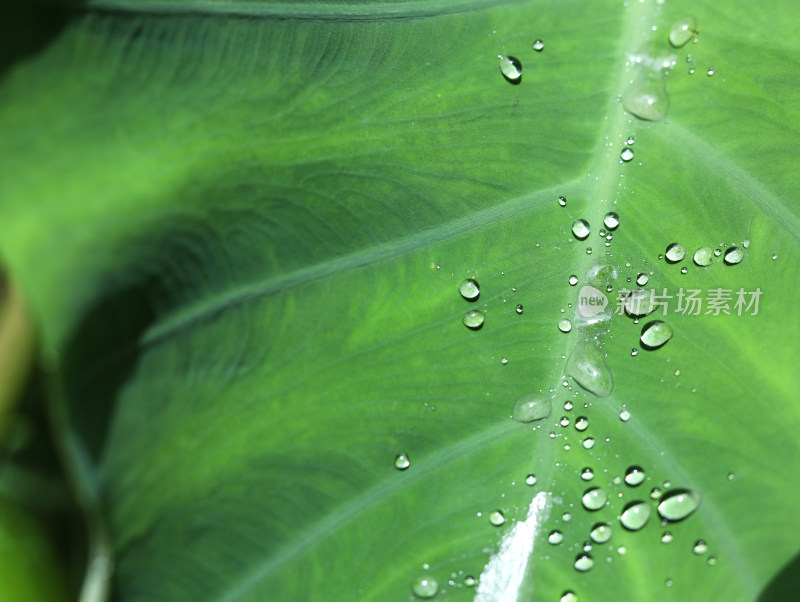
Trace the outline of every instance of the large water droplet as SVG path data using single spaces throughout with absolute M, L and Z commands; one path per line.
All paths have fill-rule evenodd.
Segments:
M 472 309 L 474 310 L 467 311 L 462 320 L 465 326 L 473 330 L 477 330 L 481 328 L 484 324 L 485 316 L 481 311 Z
M 570 591 L 564 591 L 560 599 L 560 602 L 578 602 L 579 598 L 574 592 Z
M 584 417 L 585 416 L 580 416 L 576 421 L 574 426 L 576 430 L 580 431 L 584 431 L 588 428 L 589 424 L 588 418 Z
M 505 518 L 504 513 L 500 510 L 493 510 L 488 516 L 490 524 L 494 526 L 502 526 L 505 522 Z
M 437 595 L 439 588 L 437 580 L 430 575 L 420 575 L 411 582 L 411 589 L 414 596 L 421 599 L 431 599 Z
M 514 404 L 512 411 L 512 417 L 516 422 L 527 423 L 543 419 L 549 416 L 551 412 L 551 399 L 542 397 L 536 393 L 529 393 L 519 397 Z
M 644 527 L 651 515 L 652 509 L 645 501 L 635 501 L 626 505 L 620 517 L 620 523 L 627 529 L 633 531 L 637 531 Z
M 612 529 L 607 523 L 597 523 L 592 528 L 590 532 L 590 537 L 595 543 L 600 544 L 608 542 L 612 536 Z
M 725 251 L 723 259 L 726 265 L 732 265 L 740 263 L 744 257 L 744 253 L 742 249 L 734 246 Z
M 572 322 L 568 319 L 565 318 L 558 321 L 558 329 L 562 332 L 566 333 L 570 332 L 572 328 Z
M 633 149 L 627 147 L 622 150 L 620 154 L 620 158 L 623 162 L 627 162 L 631 161 L 634 157 L 634 153 Z
M 586 572 L 592 569 L 594 565 L 594 561 L 592 557 L 588 554 L 581 554 L 576 557 L 574 565 L 575 569 L 580 572 Z
M 671 491 L 663 496 L 658 506 L 658 512 L 661 517 L 670 521 L 679 521 L 684 519 L 696 510 L 700 502 L 700 496 L 695 492 L 689 490 L 681 489 Z
M 630 466 L 626 471 L 624 479 L 627 485 L 634 487 L 638 486 L 645 480 L 646 476 L 645 471 L 641 467 L 637 466 Z
M 607 493 L 602 489 L 595 487 L 587 490 L 583 495 L 581 499 L 582 504 L 587 510 L 594 511 L 598 510 L 604 506 L 607 500 Z
M 538 40 L 535 40 L 532 46 L 532 47 L 535 51 L 540 52 L 544 49 L 544 44 L 542 40 L 540 39 L 536 39 Z
M 587 467 L 582 470 L 581 475 L 580 475 L 582 480 L 587 481 L 588 481 L 594 478 L 594 473 L 592 469 L 588 467 Z
M 590 228 L 587 220 L 579 219 L 574 222 L 572 227 L 572 231 L 575 237 L 580 240 L 584 240 L 588 237 L 590 233 Z
M 629 56 L 629 62 L 638 68 L 640 72 L 645 72 L 655 74 L 661 74 L 668 71 L 674 67 L 677 62 L 677 55 L 672 48 L 661 42 L 653 40 L 646 43 Z
M 694 253 L 693 260 L 695 264 L 701 267 L 705 267 L 709 266 L 712 262 L 713 258 L 713 250 L 709 247 L 701 247 Z
M 459 286 L 459 291 L 463 298 L 468 300 L 473 301 L 478 299 L 480 293 L 479 286 L 476 280 L 470 278 L 462 281 Z
M 653 350 L 662 346 L 673 337 L 673 333 L 672 328 L 665 322 L 658 320 L 654 320 L 645 324 L 642 330 L 640 339 L 643 347 L 649 350 Z
M 548 538 L 548 542 L 553 545 L 557 545 L 563 542 L 564 537 L 562 533 L 558 530 L 554 530 L 549 534 Z
M 565 374 L 571 377 L 583 388 L 601 398 L 609 396 L 613 390 L 613 376 L 600 349 L 591 341 L 580 341 L 571 352 L 565 367 Z
M 694 554 L 699 555 L 705 554 L 707 551 L 707 544 L 702 540 L 697 540 L 694 545 L 692 550 Z
M 406 454 L 398 454 L 395 458 L 394 465 L 397 470 L 403 471 L 410 467 L 410 460 Z
M 498 55 L 500 69 L 506 80 L 513 84 L 517 84 L 520 83 L 522 75 L 522 66 L 520 61 L 516 58 L 512 56 L 508 56 Z
M 614 230 L 619 226 L 620 220 L 619 215 L 614 212 L 608 212 L 605 216 L 603 221 L 605 226 L 610 230 Z
M 665 255 L 667 262 L 671 263 L 675 263 L 679 262 L 684 259 L 686 252 L 684 246 L 679 243 L 671 243 L 666 249 Z
M 649 69 L 645 69 L 638 73 L 624 95 L 623 100 L 624 109 L 638 118 L 647 121 L 663 121 L 667 116 L 669 109 L 669 99 L 666 88 L 665 78 L 661 72 Z
M 620 412 L 619 417 L 621 421 L 626 422 L 630 420 L 631 416 L 631 415 L 629 411 L 624 409 Z
M 672 24 L 669 34 L 669 41 L 672 46 L 679 48 L 683 46 L 696 36 L 698 32 L 695 18 L 691 16 L 685 16 Z
M 639 273 L 636 278 L 636 282 L 638 286 L 645 286 L 649 280 L 649 278 L 647 274 L 643 273 Z

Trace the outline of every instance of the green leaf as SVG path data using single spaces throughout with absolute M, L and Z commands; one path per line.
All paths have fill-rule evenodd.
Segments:
M 798 488 L 791 472 L 800 460 L 795 265 L 800 258 L 799 177 L 793 163 L 799 126 L 797 43 L 789 0 L 755 6 L 746 2 L 483 2 L 303 3 L 89 0 L 46 47 L 9 68 L 0 88 L 2 256 L 28 296 L 41 329 L 44 360 L 54 375 L 53 404 L 83 505 L 112 534 L 117 600 L 408 600 L 413 579 L 425 573 L 438 581 L 442 600 L 556 600 L 568 589 L 584 600 L 756 599 L 798 552 Z M 666 121 L 641 122 L 622 108 L 631 81 L 659 87 L 662 75 L 626 59 L 644 45 L 667 54 L 670 24 L 692 12 L 701 35 L 681 49 L 665 83 L 670 105 Z M 644 272 L 650 288 L 671 295 L 667 309 L 635 322 L 624 315 L 582 326 L 578 294 L 595 267 L 616 269 L 609 305 Z M 575 345 L 594 345 L 596 336 L 613 379 L 604 374 L 600 400 L 563 375 Z M 660 528 L 650 490 L 691 489 L 701 503 L 690 517 Z M 679 290 L 731 290 L 730 315 L 676 313 Z M 552 415 L 531 425 L 510 420 L 513 401 L 530 392 L 551 400 Z M 594 567 L 584 574 L 572 567 L 594 523 L 609 522 L 612 540 L 592 547 Z M 745 252 L 740 264 L 697 267 L 690 258 L 699 247 L 726 249 L 736 244 Z M 627 532 L 616 518 L 635 499 L 649 503 L 654 515 L 641 531 Z M 674 336 L 658 350 L 640 347 L 641 328 L 653 318 L 667 321 Z M 523 64 L 522 81 L 512 86 L 499 71 L 497 55 L 513 55 Z M 580 506 L 589 486 L 608 492 L 608 505 L 591 513 Z M 761 292 L 758 309 L 736 313 L 737 290 Z M 621 217 L 608 247 L 598 233 L 609 210 Z M 675 241 L 689 251 L 682 263 L 669 264 L 658 257 Z M 457 289 L 465 277 L 477 278 L 482 293 L 472 304 Z M 647 481 L 633 488 L 620 480 L 633 464 L 643 467 Z M 487 314 L 480 330 L 465 329 L 461 317 L 472 308 Z M 570 229 L 577 218 L 589 222 L 590 236 L 578 242 Z M 401 452 L 411 460 L 406 471 L 393 467 Z M 555 326 L 565 316 L 574 323 L 568 334 Z M 632 135 L 633 160 L 619 160 Z M 547 535 L 557 528 L 565 540 L 552 546 Z M 490 525 L 493 510 L 503 511 L 504 524 Z M 691 552 L 699 538 L 709 546 L 704 555 Z M 589 419 L 587 431 L 573 428 L 579 415 Z

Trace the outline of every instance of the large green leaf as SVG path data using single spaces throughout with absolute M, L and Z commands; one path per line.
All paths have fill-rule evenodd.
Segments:
M 795 0 L 690 2 L 483 2 L 305 3 L 93 0 L 73 12 L 65 27 L 43 50 L 10 68 L 0 88 L 2 255 L 29 298 L 41 328 L 45 360 L 54 372 L 54 411 L 83 504 L 113 541 L 117 600 L 407 600 L 412 579 L 425 572 L 438 580 L 441 599 L 556 600 L 569 589 L 585 600 L 755 600 L 798 551 L 797 483 L 791 472 L 800 460 L 795 265 L 800 258 L 799 177 L 793 163 L 798 135 L 798 44 L 791 15 Z M 558 332 L 557 320 L 573 316 L 588 270 L 605 262 L 617 269 L 613 296 L 644 271 L 657 290 L 761 290 L 758 314 L 682 315 L 673 297 L 666 318 L 675 335 L 663 348 L 634 354 L 642 325 L 618 314 L 598 327 Z M 624 112 L 620 99 L 641 68 L 626 59 L 650 39 L 665 49 L 670 24 L 689 13 L 698 18 L 700 40 L 676 51 L 678 64 L 666 80 L 671 105 L 665 122 L 643 122 Z M 689 488 L 701 496 L 697 512 L 661 529 L 656 516 L 639 532 L 624 531 L 616 518 L 630 500 L 650 500 L 650 489 Z M 567 355 L 597 335 L 614 378 L 613 394 L 598 399 L 563 376 Z M 552 399 L 553 414 L 533 427 L 509 420 L 513 401 L 526 392 Z M 690 255 L 700 246 L 742 245 L 749 240 L 741 264 L 695 267 Z M 572 568 L 593 523 L 610 522 L 614 537 L 591 551 L 596 566 L 584 574 Z M 519 86 L 503 80 L 496 56 L 509 53 L 524 64 Z M 593 513 L 581 508 L 581 494 L 592 485 L 609 492 L 608 505 Z M 461 298 L 457 286 L 466 275 L 478 278 L 482 294 L 474 306 Z M 675 240 L 687 246 L 690 256 L 674 266 L 658 258 Z M 631 464 L 644 467 L 648 481 L 634 489 L 619 481 Z M 467 330 L 460 318 L 475 306 L 487 313 L 482 330 Z M 597 233 L 611 210 L 621 215 L 610 246 Z M 578 217 L 588 220 L 593 234 L 579 243 L 569 229 Z M 628 136 L 635 137 L 633 161 L 619 161 Z M 408 470 L 393 468 L 398 453 L 409 454 Z M 496 508 L 506 516 L 498 528 L 487 519 Z M 565 534 L 559 546 L 546 542 L 554 528 Z M 581 414 L 590 422 L 583 433 L 572 426 Z M 707 542 L 708 553 L 692 554 L 697 539 Z M 579 476 L 585 466 L 595 473 L 588 483 Z

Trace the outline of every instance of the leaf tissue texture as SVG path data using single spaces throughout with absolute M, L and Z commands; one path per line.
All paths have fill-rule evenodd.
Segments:
M 546 1 L 273 2 L 204 0 L 93 0 L 61 4 L 67 20 L 41 48 L 19 57 L 0 74 L 0 254 L 26 294 L 40 329 L 43 364 L 53 373 L 53 406 L 68 419 L 58 427 L 79 485 L 96 502 L 111 533 L 115 558 L 113 597 L 118 601 L 412 600 L 414 579 L 429 575 L 443 600 L 556 600 L 571 590 L 582 600 L 756 600 L 798 553 L 797 479 L 791 473 L 800 460 L 797 356 L 800 171 L 796 170 L 800 66 L 794 0 L 754 4 L 740 0 Z M 600 400 L 563 373 L 570 352 L 586 344 L 600 348 L 595 365 L 613 374 L 611 393 Z M 665 121 L 642 121 L 625 111 L 622 100 L 643 72 L 669 99 Z M 617 310 L 617 293 L 636 288 L 639 273 L 668 304 L 637 322 Z M 680 488 L 696 493 L 701 503 L 689 517 L 660 525 L 658 496 Z M 526 425 L 510 420 L 513 402 L 527 393 L 551 400 L 551 416 Z M 667 322 L 674 336 L 658 350 L 641 347 L 641 330 L 653 318 Z M 641 530 L 629 532 L 618 519 L 629 502 L 645 501 L 653 515 Z M 671 24 L 689 15 L 696 18 L 698 38 L 677 49 L 667 43 Z M 596 522 L 610 525 L 612 539 L 586 548 L 595 565 L 585 573 L 574 568 Z M 593 320 L 583 315 L 579 292 L 587 284 L 608 297 L 608 309 Z M 698 315 L 679 310 L 678 292 L 692 289 L 706 301 Z M 503 78 L 497 56 L 514 56 L 523 67 L 517 86 Z M 589 487 L 599 487 L 608 498 L 598 510 L 586 510 L 581 499 Z M 481 286 L 477 301 L 462 299 L 458 284 L 472 276 Z M 685 245 L 687 257 L 673 265 L 660 258 L 674 241 Z M 738 290 L 760 293 L 758 309 L 735 306 Z M 486 314 L 480 330 L 465 328 L 461 318 L 472 308 Z M 633 488 L 622 479 L 631 465 L 644 469 L 645 482 Z M 720 251 L 705 268 L 691 260 L 701 246 Z M 726 314 L 707 301 L 717 289 L 730 293 Z M 571 227 L 585 219 L 591 234 L 578 241 Z M 734 245 L 744 253 L 739 264 L 722 261 Z M 618 228 L 603 225 L 607 212 L 619 214 Z M 669 73 L 646 61 L 664 55 Z M 397 454 L 409 457 L 405 471 L 394 467 Z

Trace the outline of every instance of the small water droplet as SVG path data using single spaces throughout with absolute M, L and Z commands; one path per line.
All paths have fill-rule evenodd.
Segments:
M 772 260 L 776 260 L 778 256 L 777 254 L 773 254 L 772 256 Z
M 544 44 L 542 40 L 540 39 L 536 39 L 538 40 L 535 40 L 532 46 L 532 47 L 535 51 L 540 52 L 544 49 Z
M 632 348 L 631 352 L 631 356 L 635 356 L 634 357 L 638 355 L 638 350 L 636 348 Z
M 626 505 L 622 513 L 619 518 L 621 524 L 627 529 L 633 531 L 637 531 L 644 527 L 651 515 L 652 509 L 645 501 L 633 501 Z
M 394 462 L 394 467 L 398 470 L 403 471 L 409 468 L 410 464 L 410 461 L 407 455 L 401 453 L 396 456 Z
M 581 554 L 576 557 L 574 565 L 575 569 L 580 572 L 586 572 L 592 569 L 594 565 L 594 561 L 592 557 L 588 554 Z
M 673 540 L 673 535 L 669 532 L 667 531 L 662 534 L 661 538 L 661 542 L 667 544 L 672 542 Z
M 600 544 L 608 542 L 612 536 L 612 529 L 607 523 L 597 523 L 591 528 L 590 537 L 595 543 Z
M 494 510 L 489 513 L 488 517 L 490 524 L 497 527 L 503 525 L 505 522 L 505 518 L 504 513 L 500 510 Z
M 582 388 L 601 398 L 608 397 L 613 390 L 613 376 L 600 349 L 591 341 L 580 341 L 572 351 L 565 365 L 565 375 L 572 377 Z
M 586 250 L 586 254 L 588 255 L 592 254 L 592 249 L 591 247 L 587 247 Z
M 672 46 L 676 48 L 682 47 L 698 34 L 696 19 L 691 16 L 686 16 L 672 23 L 669 34 L 669 41 Z
M 585 491 L 581 499 L 582 504 L 587 510 L 594 511 L 598 510 L 604 506 L 607 500 L 607 493 L 603 490 L 597 487 L 593 487 Z
M 470 278 L 462 281 L 459 286 L 459 291 L 463 298 L 467 300 L 473 301 L 478 299 L 480 293 L 479 286 L 476 280 Z
M 481 311 L 472 309 L 474 310 L 467 311 L 462 320 L 465 326 L 473 330 L 477 330 L 481 328 L 484 324 L 485 316 Z
M 523 305 L 521 304 L 517 304 L 515 309 L 516 313 L 521 314 L 523 313 L 524 309 Z
M 693 553 L 697 555 L 702 555 L 706 553 L 708 548 L 706 543 L 702 540 L 697 540 L 694 545 L 692 549 Z
M 691 75 L 695 73 L 696 71 L 695 67 L 694 66 L 690 66 L 688 70 L 688 73 Z
M 508 359 L 504 357 L 501 360 L 501 364 L 503 365 L 507 365 L 508 361 Z
M 679 243 L 671 243 L 666 249 L 665 256 L 668 263 L 677 263 L 683 260 L 686 252 L 684 247 Z
M 629 145 L 629 146 L 634 144 L 635 143 L 635 139 L 634 136 L 629 136 L 627 140 L 626 139 L 626 144 Z
M 673 585 L 673 581 L 671 578 L 667 578 L 665 581 L 665 585 L 666 587 L 670 587 Z
M 666 118 L 669 108 L 669 102 L 664 75 L 660 71 L 652 69 L 641 70 L 625 93 L 623 100 L 624 109 L 638 118 L 647 121 L 662 121 Z
M 673 334 L 672 328 L 665 322 L 658 320 L 654 320 L 646 324 L 642 329 L 640 338 L 643 348 L 650 350 L 654 350 L 661 347 L 672 338 Z
M 537 481 L 537 477 L 532 473 L 527 475 L 525 481 L 526 485 L 531 486 L 535 485 Z
M 579 598 L 574 592 L 568 590 L 568 591 L 563 592 L 559 602 L 578 602 Z
M 658 500 L 661 496 L 661 490 L 657 487 L 653 487 L 651 490 L 649 495 L 651 499 Z
M 562 514 L 562 519 L 564 522 L 568 522 L 571 521 L 572 515 L 571 517 L 571 513 L 567 512 L 566 512 Z
M 587 221 L 583 219 L 578 219 L 573 223 L 572 230 L 573 234 L 577 239 L 582 240 L 586 239 L 590 233 L 590 229 L 589 225 Z
M 500 69 L 505 79 L 511 83 L 516 85 L 521 81 L 522 73 L 522 66 L 520 61 L 516 58 L 512 56 L 508 56 L 498 55 Z
M 473 587 L 476 585 L 477 581 L 473 576 L 469 575 L 467 575 L 464 579 L 464 585 L 467 587 Z
M 745 239 L 742 243 L 742 247 L 747 250 L 750 246 L 750 241 L 749 239 Z
M 562 207 L 566 206 L 567 202 L 567 199 L 563 196 L 559 196 L 558 198 L 558 202 L 561 207 Z
M 564 404 L 564 409 L 568 411 L 572 410 L 574 406 L 573 406 L 572 402 L 568 400 Z
M 634 153 L 633 149 L 626 147 L 621 151 L 620 156 L 620 157 L 623 162 L 627 162 L 631 161 L 634 157 Z
M 614 212 L 608 212 L 604 217 L 603 222 L 606 228 L 610 230 L 614 230 L 619 226 L 620 220 L 619 215 Z
M 624 546 L 619 546 L 617 549 L 617 553 L 620 555 L 625 555 L 627 552 L 627 548 Z
M 519 397 L 514 404 L 512 411 L 512 417 L 516 422 L 527 423 L 543 419 L 549 416 L 551 412 L 551 400 L 547 398 L 542 398 L 538 393 L 529 393 Z
M 634 487 L 638 486 L 644 481 L 646 477 L 646 473 L 641 467 L 637 466 L 630 466 L 626 471 L 624 479 L 627 485 Z
M 619 417 L 621 421 L 626 422 L 630 420 L 631 415 L 629 411 L 627 410 L 622 410 L 619 415 Z
M 565 416 L 561 418 L 560 423 L 561 426 L 564 427 L 568 426 L 570 422 L 569 420 L 570 419 Z
M 558 328 L 561 332 L 566 333 L 570 332 L 572 328 L 572 322 L 568 319 L 565 318 L 558 321 Z
M 707 75 L 710 77 L 714 75 L 715 72 L 713 67 L 709 67 L 707 71 Z
M 709 566 L 713 566 L 716 565 L 717 562 L 717 558 L 714 556 L 709 556 L 707 563 Z
M 734 480 L 735 476 L 736 475 L 732 472 L 729 472 L 727 476 L 727 480 L 731 481 Z
M 583 442 L 583 447 L 586 449 L 590 449 L 594 447 L 595 443 L 595 439 L 591 437 L 587 437 Z
M 553 545 L 557 545 L 563 542 L 564 537 L 562 533 L 557 530 L 553 530 L 548 537 L 548 542 Z
M 700 504 L 700 496 L 695 492 L 683 489 L 680 489 L 669 492 L 663 496 L 658 506 L 658 513 L 663 519 L 671 521 L 679 521 L 684 519 L 694 512 Z
M 638 286 L 645 286 L 649 280 L 649 278 L 647 274 L 643 273 L 639 273 L 637 277 L 636 282 Z
M 713 250 L 709 247 L 701 247 L 694 253 L 693 260 L 695 264 L 701 267 L 705 267 L 709 266 L 712 262 L 713 254 Z
M 715 249 L 713 252 L 713 253 L 715 257 L 719 257 L 721 255 L 722 251 L 719 249 Z
M 587 429 L 589 425 L 589 422 L 587 418 L 582 416 L 576 420 L 575 425 L 575 429 L 579 431 L 583 431 Z
M 575 275 L 571 275 L 568 280 L 570 286 L 574 286 L 577 285 L 578 281 L 578 277 Z
M 430 575 L 420 575 L 411 582 L 411 589 L 414 596 L 421 599 L 431 599 L 438 593 L 439 587 L 437 580 Z
M 740 263 L 744 257 L 744 253 L 742 249 L 734 246 L 725 251 L 724 260 L 725 264 L 730 265 L 734 265 Z
M 581 475 L 580 475 L 582 480 L 587 481 L 591 480 L 594 476 L 594 473 L 591 468 L 587 467 L 582 470 Z

